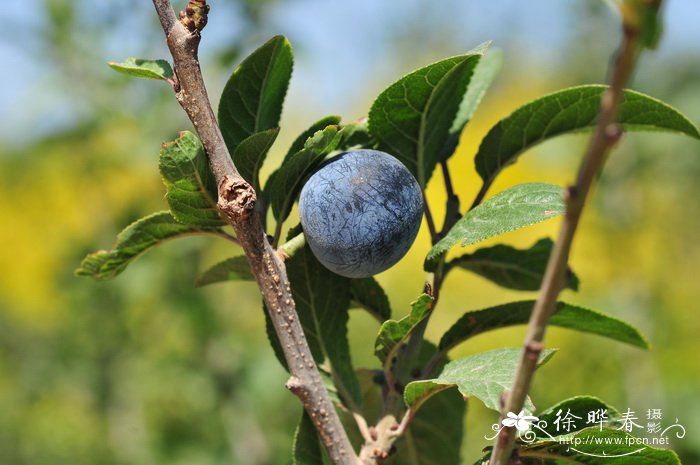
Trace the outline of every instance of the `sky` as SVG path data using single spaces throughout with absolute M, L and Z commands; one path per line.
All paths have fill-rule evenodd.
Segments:
M 395 79 L 415 68 L 417 62 L 426 63 L 448 56 L 462 53 L 487 40 L 504 49 L 506 63 L 530 64 L 530 72 L 562 58 L 571 39 L 587 27 L 584 9 L 590 0 L 439 0 L 355 0 L 351 2 L 335 0 L 279 0 L 266 9 L 262 29 L 254 32 L 261 41 L 274 34 L 286 34 L 295 48 L 295 68 L 287 105 L 302 106 L 314 115 L 337 114 L 360 118 L 357 101 L 377 94 Z M 38 0 L 30 0 L 12 11 L 14 21 L 0 32 L 0 61 L 5 71 L 0 77 L 6 98 L 0 100 L 0 139 L 11 144 L 24 141 L 31 131 L 49 132 L 70 124 L 81 114 L 74 97 L 52 90 L 53 75 L 50 62 L 41 58 L 28 35 L 16 31 L 40 31 L 46 24 Z M 88 36 L 82 45 L 94 51 L 97 68 L 108 60 L 120 60 L 145 50 L 166 54 L 162 43 L 150 44 L 152 37 L 139 33 L 154 17 L 150 3 L 144 0 L 113 0 L 109 2 L 88 2 L 82 16 L 85 24 L 98 28 L 104 23 L 115 23 L 113 37 L 92 45 Z M 668 0 L 666 6 L 666 32 L 660 48 L 652 59 L 660 61 L 678 51 L 684 51 L 700 59 L 700 30 L 697 26 L 700 10 L 699 0 Z M 237 39 L 245 32 L 236 5 L 232 1 L 218 0 L 211 2 L 213 9 L 202 46 L 203 62 L 206 66 L 207 52 Z M 114 22 L 114 12 L 128 8 L 133 12 L 131 17 Z M 600 47 L 613 46 L 617 39 L 612 34 L 601 38 Z M 614 14 L 606 13 L 611 29 L 615 29 Z M 81 42 L 81 31 L 75 31 L 76 41 Z M 410 50 L 409 55 L 397 54 L 397 50 Z

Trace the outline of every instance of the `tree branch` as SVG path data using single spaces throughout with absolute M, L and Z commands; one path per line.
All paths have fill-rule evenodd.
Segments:
M 512 389 L 504 399 L 502 418 L 509 412 L 520 412 L 530 388 L 539 357 L 543 348 L 543 341 L 547 325 L 556 306 L 557 298 L 564 284 L 568 261 L 572 243 L 591 185 L 602 167 L 610 150 L 620 138 L 621 130 L 616 121 L 623 90 L 633 71 L 640 49 L 640 35 L 639 22 L 624 14 L 622 42 L 611 66 L 610 86 L 604 93 L 601 100 L 601 109 L 596 127 L 579 169 L 575 185 L 569 187 L 564 194 L 567 209 L 554 247 L 551 253 L 537 300 L 530 319 L 521 357 Z M 489 463 L 491 465 L 505 465 L 509 462 L 515 441 L 515 429 L 511 427 L 504 427 L 496 438 Z M 645 7 L 659 9 L 661 1 L 658 1 Z
M 204 0 L 191 0 L 178 20 L 168 0 L 152 0 L 162 25 L 173 60 L 176 79 L 173 86 L 178 101 L 189 117 L 204 146 L 219 189 L 218 206 L 234 229 L 261 291 L 285 356 L 291 376 L 286 385 L 302 402 L 314 424 L 333 464 L 338 465 L 357 465 L 358 461 L 318 371 L 299 321 L 283 261 L 269 243 L 256 209 L 256 192 L 240 175 L 233 163 L 220 131 L 206 91 L 198 61 L 198 50 L 201 30 L 206 23 L 207 6 Z

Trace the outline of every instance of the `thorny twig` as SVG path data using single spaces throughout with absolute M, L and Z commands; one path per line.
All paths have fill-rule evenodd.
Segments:
M 173 58 L 176 78 L 172 84 L 178 101 L 189 117 L 204 145 L 219 191 L 218 205 L 227 221 L 234 229 L 261 291 L 286 359 L 291 375 L 286 385 L 300 399 L 318 431 L 329 457 L 334 465 L 358 465 L 358 460 L 320 376 L 299 321 L 283 261 L 269 243 L 256 208 L 256 194 L 252 186 L 242 178 L 233 163 L 220 131 L 207 94 L 198 61 L 200 34 L 206 23 L 209 7 L 204 0 L 191 0 L 178 20 L 168 0 L 153 0 Z
M 596 127 L 580 166 L 575 184 L 567 189 L 564 194 L 567 209 L 555 245 L 552 250 L 541 286 L 539 295 L 530 318 L 523 350 L 512 389 L 504 398 L 502 415 L 511 412 L 519 412 L 522 408 L 530 388 L 539 357 L 543 348 L 543 341 L 547 325 L 555 308 L 558 296 L 565 282 L 565 276 L 571 246 L 588 193 L 594 180 L 601 169 L 611 148 L 617 143 L 621 135 L 621 130 L 616 120 L 624 86 L 628 83 L 636 63 L 640 49 L 640 22 L 638 17 L 633 17 L 634 10 L 629 10 L 623 16 L 623 30 L 622 41 L 611 66 L 610 85 L 602 96 L 601 107 Z M 502 429 L 496 438 L 489 463 L 491 465 L 506 465 L 510 461 L 515 439 L 515 430 L 511 426 Z M 653 0 L 638 8 L 660 9 L 661 0 Z

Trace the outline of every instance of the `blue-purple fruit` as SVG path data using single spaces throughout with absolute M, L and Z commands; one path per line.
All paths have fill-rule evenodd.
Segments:
M 420 226 L 423 209 L 422 193 L 419 185 L 413 176 L 401 162 L 389 154 L 374 150 L 358 150 L 343 153 L 322 165 L 308 180 L 302 190 L 299 201 L 301 223 L 307 242 L 317 259 L 330 270 L 340 275 L 354 278 L 371 276 L 389 268 L 401 259 L 412 245 Z

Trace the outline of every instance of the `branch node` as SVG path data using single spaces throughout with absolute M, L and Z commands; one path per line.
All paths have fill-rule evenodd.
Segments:
M 506 389 L 501 395 L 499 399 L 500 409 L 502 411 L 504 410 L 507 403 L 508 397 L 510 395 L 510 391 Z
M 563 198 L 566 204 L 568 205 L 578 196 L 579 190 L 578 192 L 578 187 L 574 185 L 570 185 L 564 190 L 563 194 Z
M 303 384 L 299 378 L 295 376 L 291 376 L 288 380 L 285 385 L 286 388 L 293 393 L 295 393 L 301 390 L 303 386 Z
M 532 361 L 537 362 L 542 351 L 544 346 L 542 342 L 536 341 L 531 341 L 524 345 L 525 355 L 528 359 Z
M 369 428 L 369 435 L 372 440 L 375 441 L 378 439 L 378 433 L 376 427 L 373 426 Z
M 208 20 L 208 15 L 210 7 L 207 5 L 206 0 L 189 0 L 188 5 L 179 14 L 181 23 L 192 33 L 200 33 L 206 25 Z
M 281 249 L 277 249 L 275 252 L 280 260 L 283 262 L 286 262 L 290 257 L 285 250 Z
M 616 144 L 621 138 L 623 133 L 622 129 L 619 124 L 613 123 L 608 125 L 605 129 L 605 135 L 607 139 L 607 143 L 611 146 Z
M 254 210 L 256 199 L 256 195 L 254 189 L 246 182 L 242 179 L 233 179 L 226 174 L 219 185 L 219 192 L 218 207 L 225 213 L 232 217 L 239 217 L 244 218 L 249 216 Z

